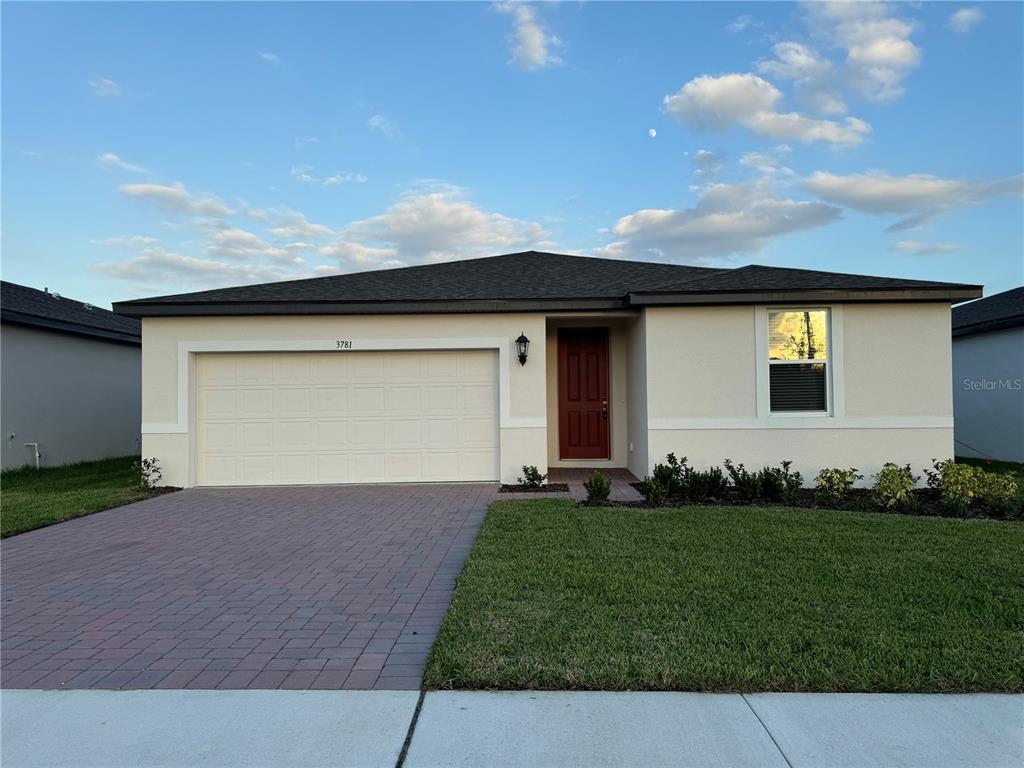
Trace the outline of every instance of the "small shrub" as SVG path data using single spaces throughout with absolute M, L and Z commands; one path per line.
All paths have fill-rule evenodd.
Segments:
M 135 487 L 144 490 L 151 490 L 157 487 L 162 477 L 162 471 L 157 458 L 139 458 L 133 462 L 131 469 Z
M 686 494 L 686 477 L 690 469 L 687 465 L 687 458 L 677 459 L 674 453 L 669 453 L 666 457 L 666 464 L 656 464 L 653 470 L 652 476 L 664 489 L 669 498 L 683 498 Z
M 639 483 L 639 490 L 647 503 L 651 506 L 660 506 L 664 505 L 667 499 L 667 492 L 664 486 L 652 477 L 649 476 Z
M 901 509 L 910 505 L 912 501 L 912 493 L 920 476 L 913 475 L 909 464 L 902 466 L 889 462 L 884 464 L 882 470 L 874 476 L 873 496 L 876 503 L 887 510 Z
M 596 469 L 589 478 L 584 483 L 584 487 L 587 493 L 587 500 L 590 502 L 603 502 L 607 500 L 610 494 L 612 480 Z
M 824 468 L 818 474 L 815 479 L 816 490 L 815 495 L 818 502 L 825 504 L 836 503 L 842 500 L 849 492 L 857 480 L 863 479 L 862 475 L 858 474 L 856 469 Z
M 757 475 L 746 470 L 744 464 L 734 465 L 730 458 L 724 460 L 724 465 L 729 475 L 732 484 L 741 500 L 747 501 L 751 501 L 757 498 L 760 494 L 760 490 Z
M 1007 503 L 1014 499 L 1018 491 L 1018 485 L 1014 478 L 1007 474 L 985 472 L 981 470 L 980 486 L 978 496 L 984 500 L 996 503 Z
M 698 503 L 711 499 L 718 499 L 724 496 L 729 484 L 728 480 L 719 467 L 713 467 L 707 470 L 701 471 L 687 467 L 685 477 L 686 494 L 689 501 Z
M 758 500 L 790 503 L 797 500 L 803 481 L 801 473 L 790 471 L 792 461 L 783 461 L 779 467 L 765 467 L 754 473 L 749 472 L 742 463 L 735 465 L 729 458 L 724 462 L 733 485 L 741 499 L 748 502 Z
M 945 507 L 956 514 L 966 514 L 974 501 L 978 499 L 998 508 L 1004 507 L 1016 496 L 1017 488 L 1015 480 L 1008 475 L 986 472 L 980 468 L 971 465 L 958 463 L 951 458 L 940 462 L 933 460 L 933 469 L 925 470 L 928 485 L 939 491 L 942 502 Z
M 933 468 L 925 471 L 928 485 L 940 492 L 942 504 L 949 510 L 961 515 L 967 513 L 980 488 L 982 471 L 970 465 L 957 463 L 951 459 L 940 462 L 933 460 Z
M 518 483 L 528 488 L 541 488 L 549 475 L 541 473 L 537 467 L 524 465 L 522 468 L 523 475 L 518 478 Z

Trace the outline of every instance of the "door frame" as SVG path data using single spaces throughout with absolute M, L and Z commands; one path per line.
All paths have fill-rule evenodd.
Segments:
M 563 326 L 556 329 L 556 410 L 558 439 L 557 444 L 559 461 L 580 462 L 606 462 L 612 459 L 612 398 L 611 387 L 612 383 L 611 336 L 609 326 Z M 563 400 L 562 396 L 564 380 L 563 357 L 564 344 L 563 337 L 575 334 L 591 334 L 603 336 L 604 346 L 604 358 L 605 408 L 604 451 L 602 456 L 588 457 L 568 457 L 564 455 L 564 441 L 566 436 L 562 421 L 563 409 Z

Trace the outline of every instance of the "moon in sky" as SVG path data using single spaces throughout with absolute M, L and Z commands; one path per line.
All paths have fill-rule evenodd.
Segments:
M 652 138 L 656 137 L 657 133 L 657 132 L 654 128 L 650 128 L 648 132 L 648 135 Z

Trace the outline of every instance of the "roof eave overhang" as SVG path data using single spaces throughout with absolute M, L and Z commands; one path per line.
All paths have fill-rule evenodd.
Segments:
M 244 302 L 222 303 L 176 303 L 139 301 L 115 303 L 112 308 L 116 314 L 134 317 L 214 316 L 305 315 L 361 315 L 546 312 L 619 310 L 629 308 L 623 298 L 608 298 L 604 299 L 550 299 L 540 300 L 526 299 L 504 300 L 440 301 L 325 302 Z
M 634 306 L 669 306 L 735 304 L 763 304 L 801 302 L 839 302 L 844 303 L 867 302 L 959 302 L 981 297 L 983 289 L 979 286 L 957 286 L 948 288 L 924 289 L 875 289 L 853 290 L 822 289 L 724 292 L 692 292 L 670 293 L 637 292 L 629 294 L 629 305 Z
M 952 328 L 952 336 L 955 338 L 981 334 L 1020 327 L 1024 327 L 1024 315 L 1017 316 L 982 322 Z
M 141 345 L 141 336 L 132 334 L 53 319 L 5 309 L 0 314 L 0 320 L 7 323 L 71 334 L 101 340 L 138 346 Z

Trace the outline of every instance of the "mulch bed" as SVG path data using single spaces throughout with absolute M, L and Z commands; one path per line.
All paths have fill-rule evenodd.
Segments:
M 961 517 L 1009 520 L 1023 523 L 1022 510 L 1018 509 L 1015 516 L 1012 508 L 995 507 L 977 500 L 966 514 L 961 515 L 943 505 L 938 491 L 931 488 L 914 490 L 912 503 L 905 508 L 890 510 L 879 507 L 872 498 L 872 490 L 865 488 L 854 488 L 843 498 L 834 502 L 820 503 L 813 489 L 804 488 L 799 491 L 797 498 L 787 501 L 744 500 L 732 488 L 722 497 L 696 502 L 678 498 L 669 498 L 663 506 L 701 506 L 792 507 L 864 512 L 890 512 L 920 516 Z M 652 507 L 645 501 L 633 501 L 625 502 L 607 501 L 593 506 Z M 642 494 L 642 483 L 636 482 L 631 486 Z
M 561 492 L 569 492 L 569 487 L 567 483 L 549 483 L 539 487 L 529 486 L 521 484 L 501 484 L 499 487 L 499 493 L 538 493 Z

